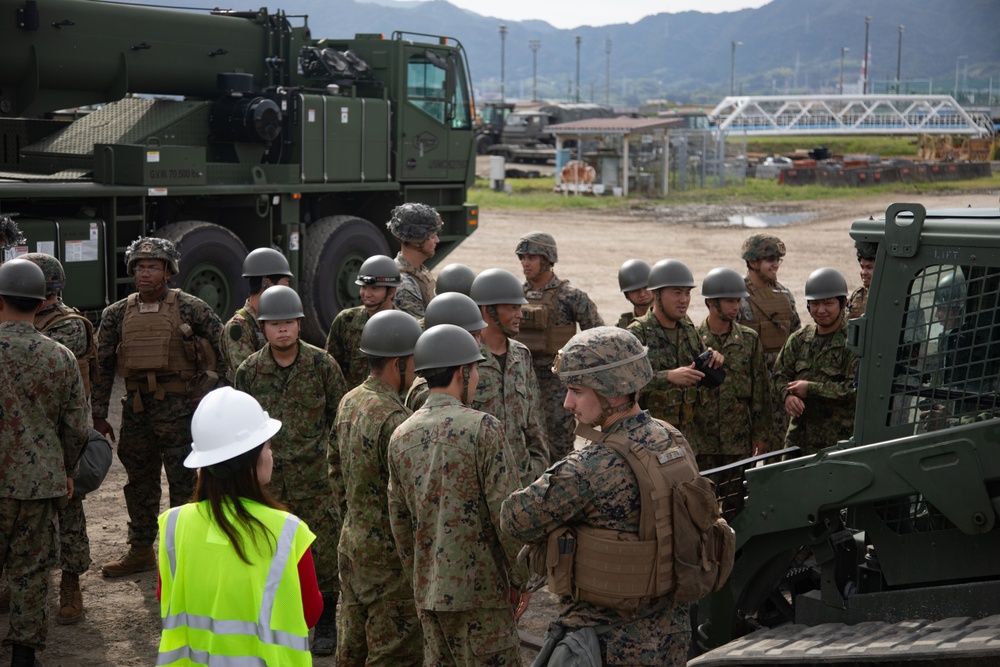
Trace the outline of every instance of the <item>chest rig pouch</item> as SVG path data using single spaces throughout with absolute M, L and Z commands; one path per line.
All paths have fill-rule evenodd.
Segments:
M 787 293 L 770 287 L 766 296 L 762 296 L 760 290 L 750 294 L 749 299 L 754 311 L 755 321 L 742 323 L 756 329 L 765 352 L 780 351 L 785 341 L 791 333 L 792 319 L 791 305 Z
M 62 306 L 36 321 L 35 325 L 39 332 L 44 334 L 60 324 L 69 320 L 77 319 L 82 321 L 86 334 L 86 346 L 87 350 L 84 355 L 77 357 L 77 361 L 84 386 L 85 396 L 89 399 L 91 392 L 91 387 L 98 379 L 99 372 L 97 351 L 93 325 L 78 309 Z
M 524 295 L 529 304 L 523 306 L 519 333 L 516 339 L 527 347 L 533 354 L 550 355 L 557 353 L 576 332 L 576 323 L 557 325 L 557 312 L 559 297 L 563 288 L 568 281 L 562 279 L 553 290 L 530 290 Z

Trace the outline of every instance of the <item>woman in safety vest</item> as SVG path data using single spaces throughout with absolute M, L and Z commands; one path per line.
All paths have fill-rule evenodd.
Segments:
M 271 419 L 251 395 L 225 386 L 204 396 L 192 418 L 192 450 L 183 463 L 188 468 L 198 468 L 198 479 L 192 502 L 166 511 L 159 518 L 159 567 L 162 628 L 157 665 L 213 664 L 215 660 L 256 658 L 253 664 L 292 666 L 312 664 L 307 631 L 318 621 L 323 608 L 310 549 L 315 536 L 302 520 L 286 511 L 265 489 L 273 472 L 270 439 L 281 429 L 281 421 Z

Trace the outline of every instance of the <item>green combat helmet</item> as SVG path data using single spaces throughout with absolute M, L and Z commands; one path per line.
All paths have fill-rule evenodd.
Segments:
M 419 243 L 424 241 L 441 230 L 442 224 L 439 216 L 435 209 L 427 205 L 418 203 L 405 203 L 393 209 L 390 220 L 386 225 L 391 234 L 400 241 Z
M 131 243 L 126 250 L 124 255 L 128 274 L 133 275 L 135 263 L 143 259 L 155 259 L 165 261 L 173 276 L 179 274 L 179 266 L 180 254 L 173 242 L 166 239 L 155 237 L 140 237 Z
M 399 287 L 402 283 L 399 267 L 392 258 L 382 255 L 375 255 L 366 259 L 360 268 L 354 284 L 361 285 L 392 287 Z
M 954 271 L 940 276 L 934 292 L 934 305 L 938 307 L 963 308 L 967 297 L 967 288 L 963 273 Z
M 712 269 L 705 277 L 702 286 L 702 294 L 705 299 L 718 298 L 743 298 L 748 296 L 744 279 L 737 271 L 726 267 Z
M 46 283 L 46 298 L 60 295 L 65 286 L 66 280 L 64 269 L 59 260 L 53 256 L 45 253 L 37 253 L 22 254 L 19 258 L 33 263 L 41 269 L 45 277 Z
M 425 311 L 424 323 L 427 329 L 440 324 L 451 324 L 459 326 L 469 332 L 476 332 L 486 328 L 488 324 L 483 320 L 479 306 L 469 297 L 456 291 L 435 296 L 428 304 Z
M 746 261 L 756 261 L 766 257 L 784 257 L 786 253 L 785 244 L 777 237 L 772 235 L 760 234 L 753 234 L 746 239 L 743 244 L 741 250 L 741 257 Z
M 849 294 L 846 280 L 840 272 L 832 268 L 821 268 L 812 272 L 805 283 L 805 297 L 807 301 L 811 301 L 839 297 L 845 297 Z
M 515 252 L 516 255 L 539 255 L 546 258 L 552 264 L 557 263 L 558 259 L 557 248 L 555 240 L 553 236 L 547 233 L 541 232 L 531 232 L 521 237 L 516 247 Z
M 41 268 L 31 262 L 20 259 L 15 259 L 6 262 L 0 266 L 0 295 L 4 296 L 43 300 L 46 298 L 46 281 L 45 276 Z
M 292 288 L 281 285 L 276 285 L 264 291 L 261 295 L 258 305 L 258 321 L 279 320 L 289 320 L 304 318 L 302 302 L 299 296 Z
M 394 357 L 405 357 L 413 354 L 416 343 L 422 332 L 417 320 L 405 312 L 394 310 L 378 312 L 366 322 L 362 334 L 359 347 L 361 352 L 367 355 L 389 358 Z
M 671 259 L 659 260 L 651 269 L 648 278 L 648 289 L 652 291 L 667 287 L 695 287 L 694 277 L 689 267 L 679 260 Z
M 502 269 L 487 269 L 477 276 L 472 285 L 470 295 L 473 301 L 479 306 L 502 305 L 524 305 L 528 303 L 524 295 L 522 284 L 513 273 Z
M 875 260 L 877 255 L 878 248 L 878 244 L 864 241 L 855 241 L 855 246 L 858 260 Z
M 284 255 L 272 248 L 265 247 L 255 249 L 246 256 L 243 265 L 242 277 L 247 278 L 251 277 L 286 276 L 290 278 L 293 276 L 288 262 Z
M 651 266 L 646 262 L 639 259 L 628 259 L 620 268 L 618 274 L 618 279 L 620 290 L 623 293 L 647 287 Z
M 476 275 L 472 269 L 462 264 L 452 263 L 442 268 L 438 276 L 436 283 L 436 290 L 439 295 L 444 293 L 453 292 L 457 292 L 469 296 L 471 291 L 471 287 Z
M 441 324 L 429 328 L 421 334 L 415 346 L 414 357 L 416 371 L 434 371 L 473 363 L 485 360 L 476 341 L 469 332 L 458 326 L 450 324 Z

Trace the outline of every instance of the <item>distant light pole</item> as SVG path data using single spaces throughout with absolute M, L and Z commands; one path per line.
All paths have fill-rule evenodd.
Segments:
M 737 47 L 744 44 L 740 41 L 731 41 L 731 61 L 730 84 L 730 96 L 734 96 L 735 70 L 735 51 Z
M 541 41 L 537 39 L 529 40 L 529 46 L 532 51 L 533 77 L 532 98 L 533 102 L 538 100 L 537 93 L 537 52 L 541 45 Z
M 505 101 L 505 39 L 508 32 L 508 28 L 505 24 L 501 24 L 499 28 L 499 32 L 501 40 L 501 77 L 500 94 L 501 102 Z
M 605 104 L 610 105 L 610 70 L 612 46 L 612 40 L 608 37 L 605 42 L 606 62 L 606 75 Z
M 865 44 L 863 56 L 864 67 L 863 72 L 863 94 L 868 94 L 868 72 L 870 65 L 868 60 L 869 48 L 869 30 L 871 22 L 871 16 L 866 16 L 865 40 Z
M 843 97 L 843 88 L 844 66 L 844 57 L 846 53 L 850 51 L 848 47 L 841 47 L 840 70 L 840 85 L 839 94 Z
M 954 97 L 957 102 L 958 96 L 959 69 L 960 61 L 968 59 L 970 57 L 967 55 L 961 55 L 956 58 L 955 86 L 954 91 Z
M 575 36 L 576 54 L 576 95 L 575 100 L 578 104 L 580 101 L 580 50 L 582 39 L 580 35 Z
M 901 68 L 901 48 L 904 29 L 904 25 L 900 24 L 898 29 L 899 33 L 898 44 L 897 62 L 896 83 L 896 94 L 900 94 Z

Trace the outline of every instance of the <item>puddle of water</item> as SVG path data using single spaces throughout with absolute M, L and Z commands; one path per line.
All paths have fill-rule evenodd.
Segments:
M 816 216 L 816 214 L 811 212 L 796 212 L 798 213 L 778 214 L 744 215 L 730 215 L 725 223 L 716 223 L 720 226 L 740 226 L 748 228 L 758 228 L 781 227 L 804 221 Z

